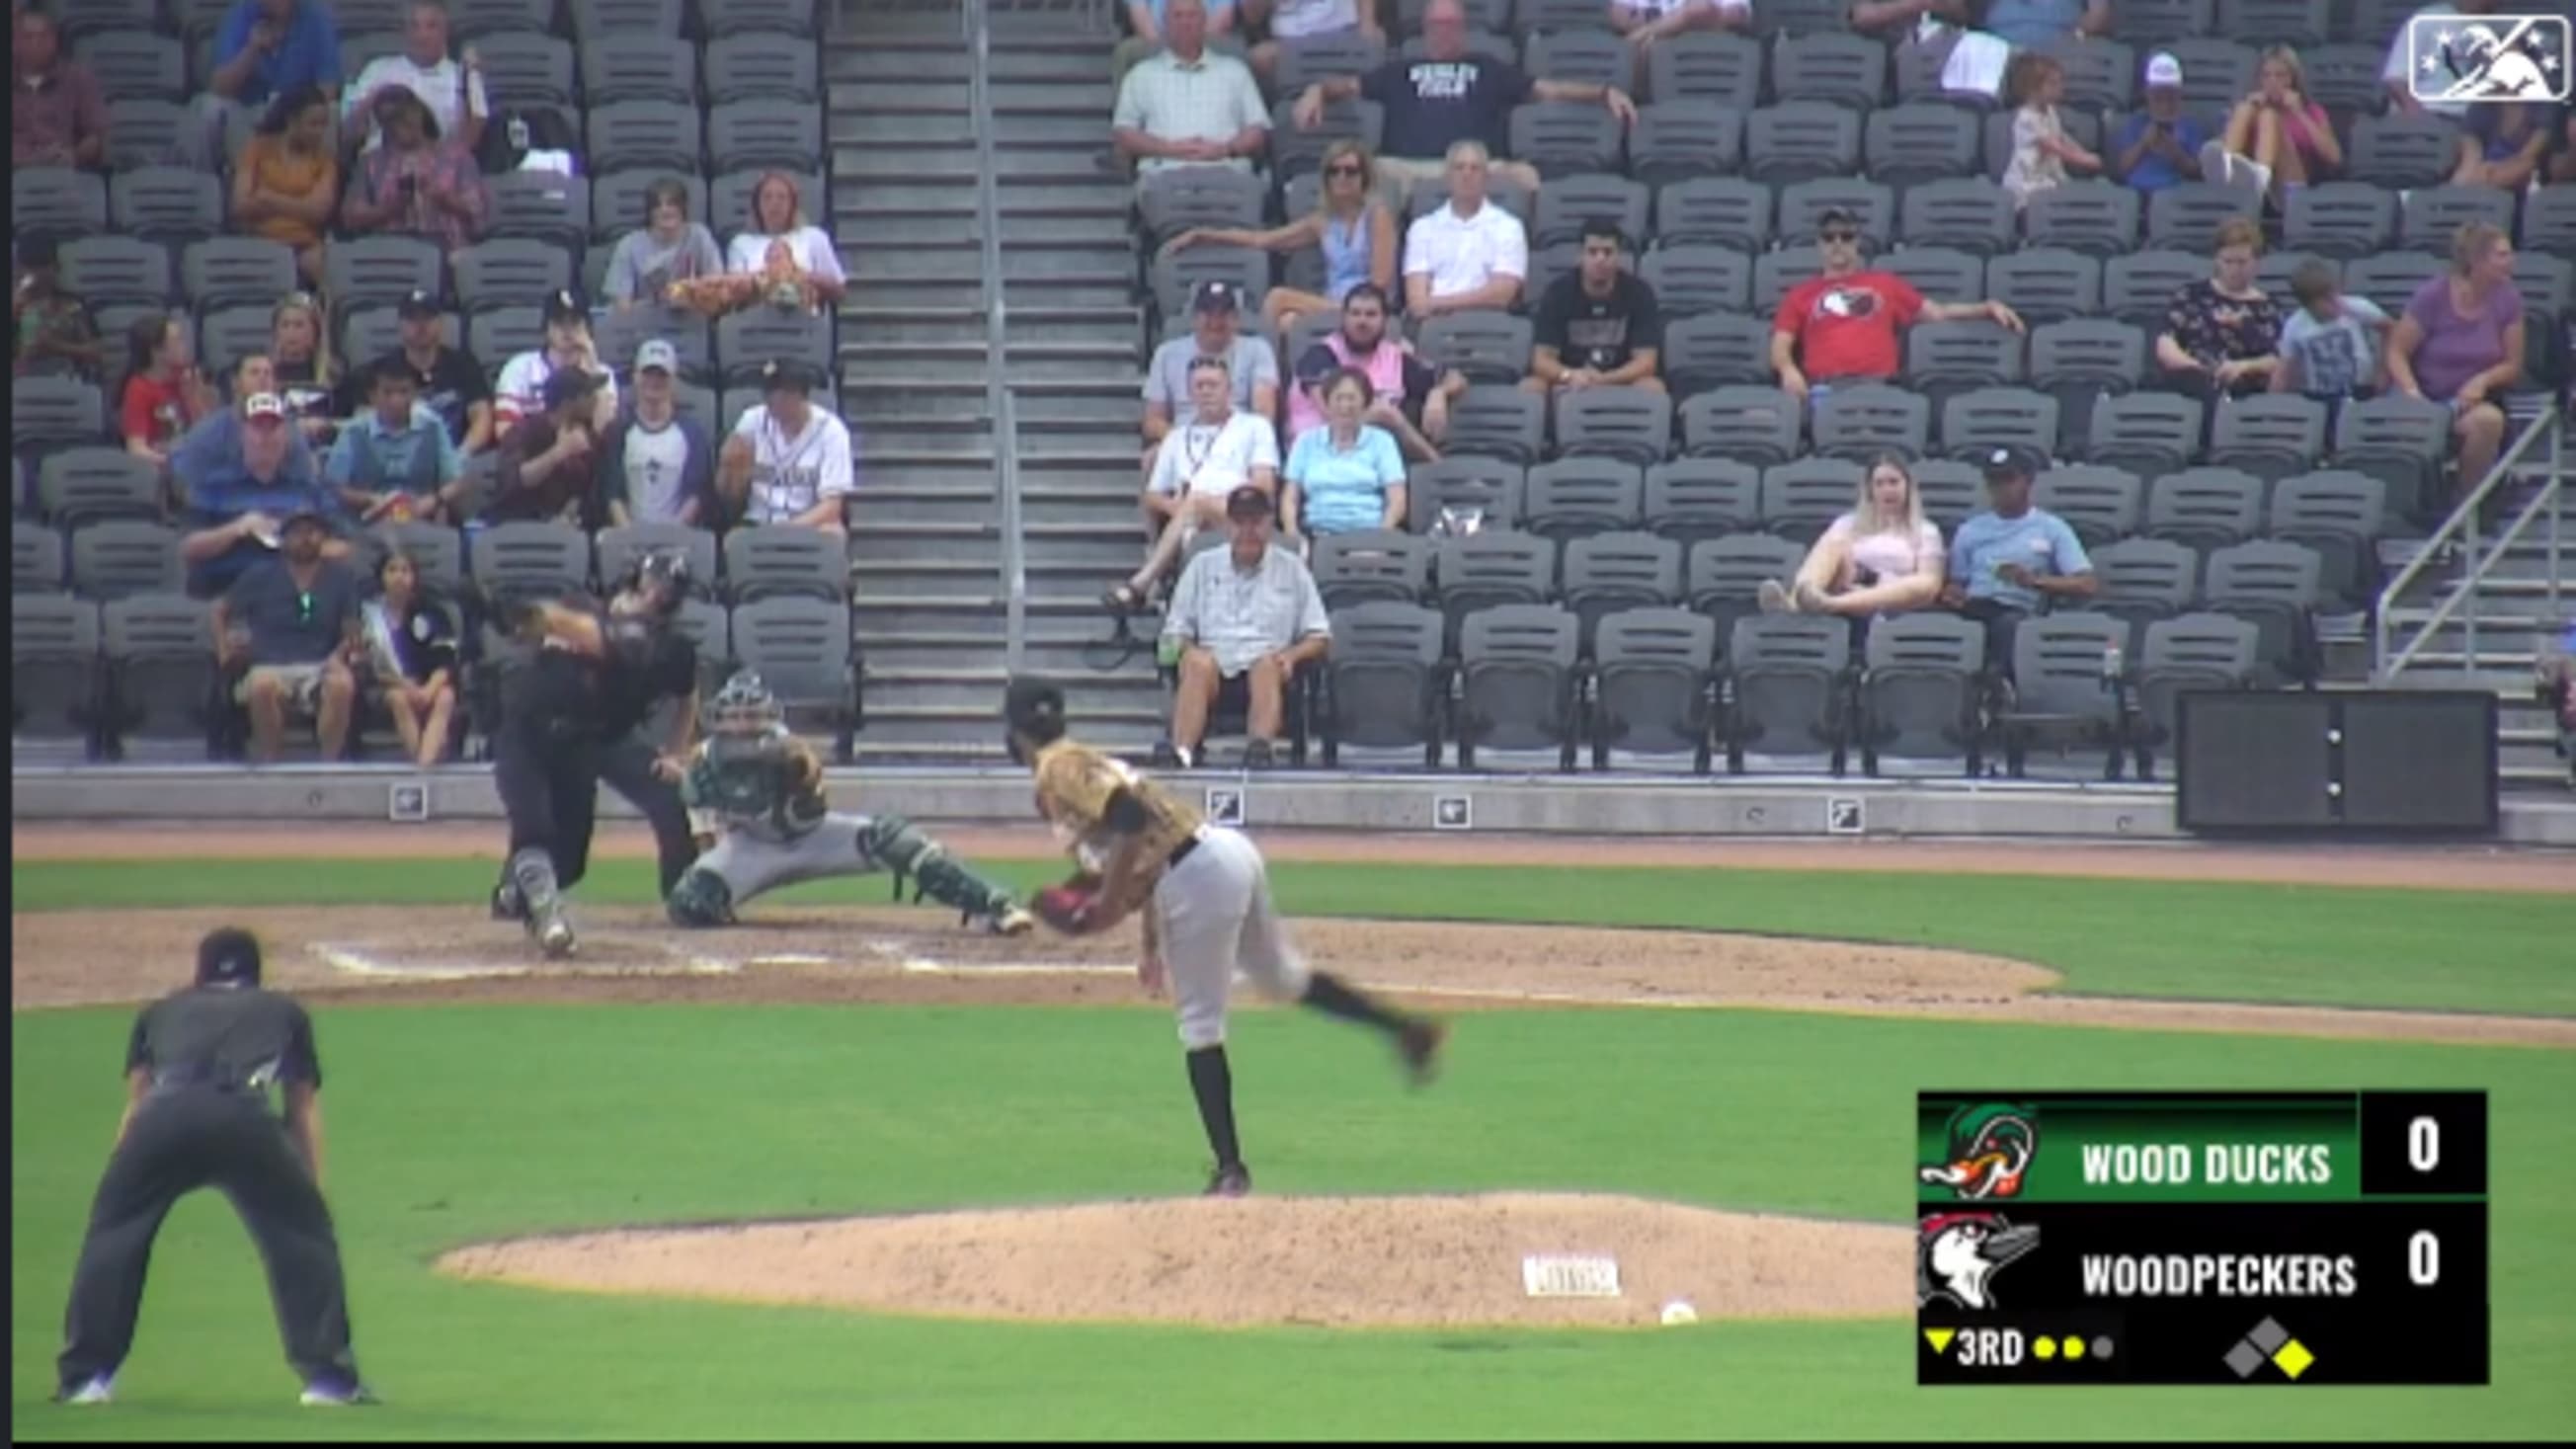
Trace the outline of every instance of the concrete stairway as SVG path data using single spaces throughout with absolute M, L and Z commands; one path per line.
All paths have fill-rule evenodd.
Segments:
M 857 631 L 868 660 L 868 722 L 858 746 L 869 757 L 990 757 L 998 754 L 1006 623 L 996 427 L 987 391 L 989 356 L 970 55 L 953 18 L 869 17 L 834 43 L 826 59 L 836 222 L 853 288 L 842 312 L 842 397 L 861 435 L 864 498 L 851 551 Z M 1112 679 L 1093 673 L 1079 646 L 1109 633 L 1096 597 L 1137 555 L 1135 433 L 1139 363 L 1126 186 L 1107 170 L 1110 36 L 1038 14 L 996 17 L 989 77 L 1008 340 L 1002 378 L 1015 391 L 1027 543 L 1029 668 L 1063 677 L 1085 736 L 1116 747 L 1151 741 L 1159 718 L 1149 655 Z

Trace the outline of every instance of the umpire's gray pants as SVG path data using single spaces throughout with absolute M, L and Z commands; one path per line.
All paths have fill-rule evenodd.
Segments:
M 1216 825 L 1203 828 L 1197 848 L 1159 880 L 1151 899 L 1161 951 L 1174 996 L 1180 1039 L 1187 1050 L 1221 1045 L 1233 975 L 1241 969 L 1265 994 L 1288 1001 L 1303 996 L 1310 975 L 1305 961 L 1290 943 L 1269 891 L 1264 861 L 1253 843 L 1241 832 Z
M 716 845 L 695 861 L 692 868 L 709 871 L 724 880 L 736 907 L 769 890 L 810 880 L 877 873 L 884 867 L 867 852 L 862 840 L 872 821 L 868 816 L 835 812 L 827 814 L 812 830 L 787 841 L 768 841 L 742 831 L 724 831 Z

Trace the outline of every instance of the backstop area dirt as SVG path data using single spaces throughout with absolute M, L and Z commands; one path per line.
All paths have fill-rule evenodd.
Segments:
M 1901 1314 L 1909 1306 L 1911 1237 L 1904 1229 L 1735 1214 L 1603 1195 L 1148 1201 L 550 1237 L 471 1246 L 441 1260 L 442 1271 L 565 1289 L 723 1298 L 968 1317 L 1348 1326 L 1618 1326 L 1654 1322 L 1661 1303 L 1683 1298 L 1704 1318 Z M 1134 928 L 1094 940 L 984 937 L 930 907 L 813 904 L 810 899 L 749 907 L 750 924 L 717 932 L 677 932 L 647 908 L 594 907 L 579 914 L 583 949 L 572 963 L 541 963 L 517 926 L 489 921 L 480 901 L 439 908 L 262 908 L 13 914 L 13 1009 L 146 1001 L 178 985 L 198 935 L 220 921 L 253 927 L 269 943 L 269 980 L 320 1006 L 471 1002 L 1122 1004 L 1155 1010 L 1133 977 Z M 1414 1004 L 1452 1013 L 1548 1004 L 1610 1009 L 1739 1007 L 2125 1028 L 2576 1047 L 2576 1020 L 2078 998 L 2055 994 L 2056 973 L 2024 962 L 1914 947 L 1687 932 L 1402 921 L 1296 921 L 1296 938 L 1315 963 Z M 1558 841 L 1263 838 L 1273 858 L 1352 858 L 1369 845 L 1407 861 L 1558 861 L 2127 874 L 2532 890 L 2576 889 L 2566 858 L 2415 852 L 2249 852 L 1928 847 L 1859 849 L 1629 841 L 1569 853 Z M 292 832 L 37 828 L 15 833 L 18 860 L 221 853 L 287 856 L 492 853 L 490 836 L 379 827 Z M 1608 1257 L 1619 1265 L 1616 1297 L 1532 1297 L 1521 1274 L 1529 1255 Z M 949 843 L 969 855 L 1027 854 L 1029 838 L 960 830 Z M 860 880 L 846 899 L 883 902 L 884 882 Z M 1474 1050 L 1472 1018 L 1453 1049 Z

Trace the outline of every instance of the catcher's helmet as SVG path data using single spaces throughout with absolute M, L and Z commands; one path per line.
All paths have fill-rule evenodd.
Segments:
M 710 702 L 707 709 L 710 730 L 736 734 L 756 734 L 778 729 L 784 722 L 784 708 L 755 671 L 743 670 L 730 677 Z

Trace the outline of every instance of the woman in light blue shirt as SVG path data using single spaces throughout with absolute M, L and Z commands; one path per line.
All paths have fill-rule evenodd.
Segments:
M 1407 512 L 1406 477 L 1401 452 L 1389 431 L 1361 421 L 1374 401 L 1374 390 L 1365 374 L 1345 367 L 1327 377 L 1323 390 L 1327 425 L 1299 435 L 1286 463 L 1281 528 L 1292 536 L 1403 528 Z
M 1321 156 L 1321 181 L 1316 209 L 1279 227 L 1261 231 L 1193 227 L 1166 243 L 1167 253 L 1205 244 L 1247 246 L 1275 252 L 1293 252 L 1308 246 L 1318 247 L 1325 265 L 1324 291 L 1320 294 L 1283 286 L 1270 288 L 1264 299 L 1264 318 L 1279 337 L 1286 338 L 1299 315 L 1337 311 L 1352 288 L 1366 281 L 1392 293 L 1397 290 L 1401 237 L 1398 219 L 1390 209 L 1372 199 L 1376 177 L 1372 156 L 1364 143 L 1348 138 L 1333 142 Z

